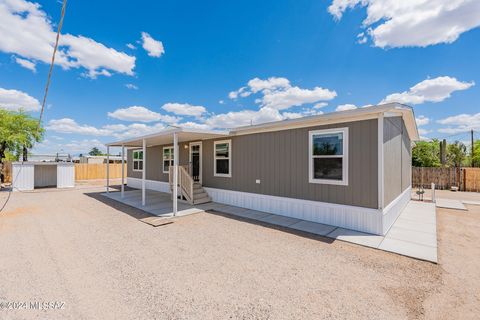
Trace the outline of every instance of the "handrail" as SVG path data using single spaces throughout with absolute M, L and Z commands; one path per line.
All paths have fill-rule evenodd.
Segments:
M 177 187 L 180 186 L 181 193 L 187 200 L 191 204 L 193 204 L 193 190 L 194 182 L 193 178 L 189 175 L 188 171 L 185 166 L 180 166 L 179 164 L 178 169 L 178 176 Z M 170 165 L 169 170 L 169 184 L 171 189 L 173 190 L 173 179 L 174 167 Z

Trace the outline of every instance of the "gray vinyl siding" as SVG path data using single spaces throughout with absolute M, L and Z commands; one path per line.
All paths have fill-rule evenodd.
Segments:
M 232 177 L 215 177 L 213 172 L 214 140 L 202 140 L 202 184 L 207 187 L 292 198 L 372 208 L 378 208 L 378 150 L 377 119 L 373 119 L 332 125 L 328 125 L 228 137 L 216 140 L 231 140 L 232 144 L 231 158 L 232 164 Z M 308 151 L 309 131 L 313 130 L 349 127 L 348 161 L 349 163 L 348 186 L 309 183 L 309 158 Z M 168 181 L 168 175 L 162 173 L 162 146 L 147 147 L 147 167 L 146 175 L 148 180 Z M 189 149 L 184 147 L 189 143 L 181 142 L 179 146 L 180 157 L 178 161 L 180 165 L 188 164 L 188 155 Z M 128 167 L 127 171 L 128 177 L 141 178 L 141 172 L 133 172 L 132 150 L 128 150 L 127 155 Z M 260 184 L 255 183 L 260 178 Z
M 384 119 L 384 206 L 386 206 L 401 194 L 406 189 L 411 185 L 411 143 L 403 119 L 400 117 L 389 117 Z
M 166 145 L 147 147 L 146 154 L 146 159 L 147 163 L 146 168 L 146 179 L 149 180 L 168 182 L 168 174 L 163 173 L 163 146 L 172 146 L 172 144 Z M 133 150 L 141 150 L 141 148 L 136 148 L 127 150 L 127 177 L 137 178 L 142 179 L 142 171 L 133 171 Z M 184 143 L 179 144 L 179 151 L 180 155 L 179 160 L 179 164 L 188 164 L 188 156 L 189 158 L 188 149 L 184 149 Z
M 232 177 L 214 177 L 213 172 L 213 140 L 203 141 L 203 185 L 208 187 L 300 199 L 373 208 L 378 208 L 378 176 L 377 119 L 332 125 L 320 126 L 254 134 L 231 137 L 232 143 Z M 308 168 L 309 160 L 308 149 L 309 131 L 338 127 L 349 127 L 349 177 L 348 186 L 309 183 Z M 256 184 L 256 179 L 260 179 L 261 184 Z

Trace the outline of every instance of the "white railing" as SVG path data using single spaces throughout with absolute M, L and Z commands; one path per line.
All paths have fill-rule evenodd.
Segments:
M 188 174 L 187 166 L 182 166 L 178 165 L 178 176 L 177 187 L 180 187 L 180 191 L 182 196 L 191 204 L 193 204 L 193 191 L 194 181 L 192 177 Z M 173 190 L 173 179 L 174 167 L 170 165 L 169 170 L 169 179 L 170 189 Z

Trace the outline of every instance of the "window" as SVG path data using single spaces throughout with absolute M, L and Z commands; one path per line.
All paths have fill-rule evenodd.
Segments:
M 141 150 L 134 150 L 133 153 L 133 170 L 136 171 L 142 171 L 143 169 L 143 151 Z
M 231 140 L 225 140 L 221 141 L 214 141 L 214 176 L 225 177 L 231 177 Z
M 164 147 L 163 150 L 163 173 L 169 173 L 169 167 L 174 165 L 174 147 Z
M 309 132 L 309 182 L 314 183 L 348 185 L 348 128 L 335 128 L 337 129 L 318 130 Z

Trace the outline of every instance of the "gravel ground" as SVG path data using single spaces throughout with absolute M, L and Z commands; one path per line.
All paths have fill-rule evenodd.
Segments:
M 156 228 L 137 221 L 140 211 L 103 198 L 98 194 L 103 188 L 83 188 L 69 191 L 44 190 L 31 193 L 14 193 L 0 217 L 0 302 L 58 301 L 64 303 L 61 310 L 0 309 L 0 319 L 311 319 L 477 319 L 480 311 L 480 206 L 469 206 L 470 212 L 438 210 L 439 252 L 439 265 L 338 241 L 308 235 L 217 214 L 202 213 L 181 218 L 168 225 Z M 0 191 L 0 207 L 8 194 Z

